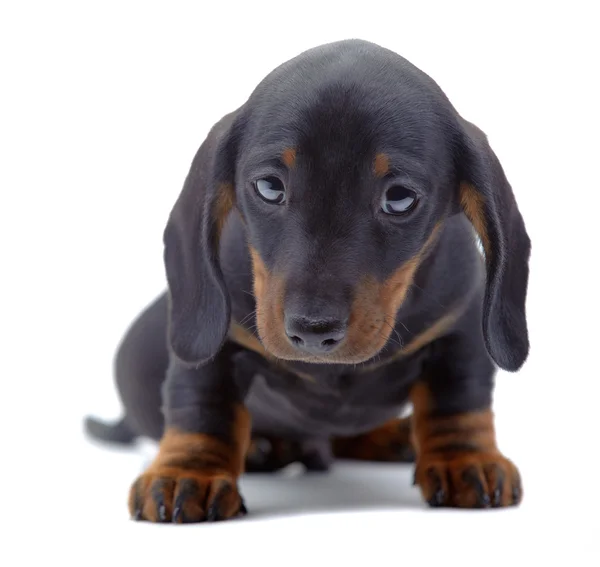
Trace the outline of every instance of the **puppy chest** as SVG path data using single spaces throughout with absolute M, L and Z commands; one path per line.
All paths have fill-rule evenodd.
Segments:
M 274 385 L 272 381 L 259 374 L 255 376 L 253 383 L 246 398 L 246 404 L 252 416 L 254 430 L 263 434 L 296 438 L 342 436 L 352 435 L 367 431 L 396 416 L 401 412 L 408 397 L 408 388 L 398 388 L 388 391 L 387 395 L 355 396 L 356 392 L 347 393 L 332 391 L 309 384 L 293 385 L 281 383 Z

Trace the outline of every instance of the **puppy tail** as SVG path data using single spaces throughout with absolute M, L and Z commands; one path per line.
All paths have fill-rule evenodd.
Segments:
M 125 417 L 113 423 L 107 423 L 90 416 L 87 416 L 84 422 L 84 429 L 89 436 L 97 440 L 113 444 L 130 445 L 134 443 L 138 436 L 127 423 Z

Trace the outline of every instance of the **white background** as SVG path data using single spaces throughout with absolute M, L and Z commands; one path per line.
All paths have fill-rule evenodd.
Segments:
M 2 368 L 1 435 L 0 564 L 26 565 L 55 560 L 64 565 L 118 564 L 271 565 L 299 564 L 448 565 L 527 564 L 552 558 L 580 566 L 600 564 L 597 545 L 599 492 L 598 459 L 598 290 L 599 158 L 598 21 L 591 1 L 495 3 L 425 2 L 260 2 L 228 3 L 36 2 L 2 2 L 0 9 L 0 227 L 2 239 Z M 113 352 L 131 318 L 164 288 L 161 232 L 194 153 L 212 124 L 244 101 L 259 80 L 276 65 L 316 44 L 351 37 L 368 39 L 399 52 L 436 79 L 462 114 L 487 132 L 513 186 L 533 242 L 528 310 L 532 347 L 529 363 L 517 374 L 499 373 L 495 405 L 500 446 L 522 468 L 526 497 L 519 510 L 472 512 L 427 511 L 410 483 L 411 467 L 343 466 L 327 477 L 244 479 L 242 486 L 251 514 L 246 520 L 215 525 L 159 526 L 129 522 L 125 503 L 129 484 L 152 455 L 153 445 L 122 453 L 89 444 L 82 435 L 81 419 L 88 412 L 109 418 L 120 414 L 111 374 Z

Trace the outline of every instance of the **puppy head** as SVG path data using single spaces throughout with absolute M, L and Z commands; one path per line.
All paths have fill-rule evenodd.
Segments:
M 447 216 L 464 209 L 483 241 L 489 269 L 483 327 L 489 352 L 502 367 L 513 368 L 524 359 L 526 264 L 528 241 L 510 189 L 483 137 L 457 115 L 435 82 L 394 53 L 363 41 L 333 43 L 308 51 L 277 68 L 262 81 L 241 109 L 217 125 L 201 148 L 165 231 L 166 261 L 171 300 L 170 340 L 174 352 L 191 363 L 206 360 L 220 348 L 229 324 L 229 301 L 218 263 L 217 249 L 220 225 L 234 202 L 244 220 L 253 267 L 258 334 L 266 350 L 279 359 L 357 364 L 375 357 L 391 339 L 397 315 L 423 258 L 435 244 L 437 231 Z M 503 317 L 510 312 L 512 328 Z M 522 254 L 516 261 L 511 252 L 516 250 Z

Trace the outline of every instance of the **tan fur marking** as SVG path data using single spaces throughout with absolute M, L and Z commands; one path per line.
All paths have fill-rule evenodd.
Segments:
M 230 340 L 247 349 L 255 352 L 268 359 L 271 355 L 269 354 L 256 336 L 236 322 L 234 321 L 230 324 L 229 335 Z
M 515 505 L 521 501 L 523 492 L 519 472 L 514 463 L 503 455 L 497 448 L 493 412 L 489 408 L 476 411 L 467 411 L 446 416 L 435 415 L 436 403 L 427 384 L 419 381 L 412 389 L 411 396 L 413 406 L 412 429 L 412 443 L 416 451 L 415 483 L 419 486 L 424 498 L 430 505 L 465 508 L 498 507 Z
M 229 214 L 233 207 L 235 198 L 233 186 L 229 183 L 224 183 L 219 186 L 218 192 L 218 196 L 215 203 L 213 212 L 215 220 L 217 224 L 217 238 L 220 238 L 223 227 Z
M 410 442 L 411 421 L 410 417 L 391 419 L 382 425 L 366 433 L 350 437 L 334 437 L 332 441 L 332 449 L 336 458 L 387 462 L 399 461 L 408 462 L 414 460 L 414 452 Z
M 487 259 L 491 257 L 491 249 L 489 237 L 487 230 L 484 212 L 484 198 L 472 185 L 463 182 L 460 187 L 460 197 L 461 205 L 465 214 L 472 224 L 480 239 Z
M 154 522 L 173 521 L 182 522 L 182 514 L 190 521 L 201 521 L 213 506 L 218 508 L 218 515 L 223 518 L 233 517 L 241 508 L 241 499 L 236 486 L 237 479 L 244 472 L 246 455 L 250 445 L 251 427 L 251 416 L 245 406 L 238 404 L 235 408 L 230 432 L 231 438 L 228 442 L 212 435 L 184 432 L 172 427 L 166 429 L 161 439 L 157 455 L 145 472 L 139 476 L 130 489 L 128 506 L 131 515 Z M 176 505 L 178 490 L 188 490 L 189 496 Z M 158 507 L 156 499 L 159 493 L 162 506 Z M 198 495 L 204 495 L 206 502 L 199 500 Z
M 256 249 L 249 247 L 252 261 L 254 294 L 257 306 L 256 313 L 257 328 L 260 340 L 250 333 L 237 323 L 233 322 L 230 331 L 230 338 L 242 346 L 260 354 L 287 372 L 305 380 L 315 380 L 310 375 L 292 368 L 285 364 L 279 352 L 282 348 L 292 350 L 292 346 L 281 340 L 281 333 L 283 333 L 283 279 L 272 276 Z M 275 345 L 274 351 L 271 345 Z
M 412 339 L 402 350 L 402 354 L 405 355 L 412 354 L 439 337 L 456 321 L 462 311 L 460 307 L 443 316 L 434 323 L 427 329 Z
M 235 415 L 232 426 L 232 443 L 228 444 L 213 436 L 180 431 L 174 428 L 167 428 L 160 442 L 158 454 L 150 467 L 149 471 L 169 465 L 173 459 L 185 461 L 185 457 L 192 457 L 200 451 L 206 452 L 208 463 L 209 455 L 215 460 L 215 469 L 226 471 L 234 477 L 239 476 L 243 472 L 246 453 L 249 447 L 251 430 L 251 419 L 248 411 L 242 404 L 235 407 Z
M 388 357 L 374 363 L 360 368 L 359 372 L 363 373 L 367 372 L 371 372 L 376 369 L 384 366 L 396 360 L 414 353 L 443 335 L 446 330 L 450 328 L 463 312 L 464 306 L 461 305 L 442 316 L 429 327 L 415 337 L 403 347 Z
M 413 407 L 413 418 L 412 441 L 414 446 L 420 454 L 430 452 L 434 452 L 448 445 L 468 442 L 474 444 L 482 451 L 493 452 L 497 451 L 496 444 L 493 413 L 490 409 L 474 412 L 469 412 L 446 417 L 432 417 L 432 412 L 436 409 L 428 387 L 424 382 L 418 382 L 411 390 L 411 399 Z
M 348 350 L 360 354 L 357 358 L 361 361 L 371 357 L 383 347 L 389 339 L 397 313 L 404 300 L 413 281 L 414 276 L 422 260 L 434 242 L 441 228 L 441 223 L 438 223 L 420 251 L 412 258 L 399 268 L 382 284 L 371 278 L 366 278 L 358 289 L 355 298 L 350 317 L 349 326 L 350 330 L 347 337 Z
M 295 166 L 296 158 L 296 150 L 293 148 L 288 148 L 282 153 L 282 157 L 283 161 L 288 168 L 292 168 Z
M 376 177 L 380 178 L 386 175 L 389 171 L 389 165 L 390 163 L 389 158 L 386 154 L 378 153 L 375 157 L 373 167 L 374 172 Z
M 283 279 L 270 273 L 256 249 L 250 247 L 253 270 L 253 284 L 256 303 L 256 318 L 258 333 L 265 348 L 276 357 L 285 359 L 282 353 L 293 351 L 293 347 L 285 340 L 283 307 L 284 287 Z

